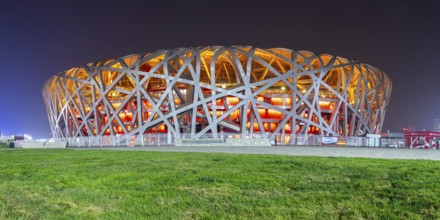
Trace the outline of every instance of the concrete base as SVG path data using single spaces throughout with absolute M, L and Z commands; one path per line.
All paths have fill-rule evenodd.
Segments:
M 224 145 L 224 143 L 222 139 L 215 138 L 209 139 L 211 138 L 203 139 L 182 139 L 176 138 L 175 141 L 175 146 L 220 146 Z
M 23 148 L 66 148 L 67 146 L 67 142 L 23 142 L 20 147 Z
M 272 146 L 268 138 L 229 138 L 227 139 L 226 140 L 226 146 Z
M 227 138 L 225 139 L 176 139 L 175 142 L 175 146 L 272 146 L 270 142 L 267 138 Z

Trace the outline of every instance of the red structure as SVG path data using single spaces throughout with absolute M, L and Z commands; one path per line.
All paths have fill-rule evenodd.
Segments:
M 428 149 L 438 149 L 440 141 L 440 132 L 428 131 L 414 131 L 412 132 L 404 132 L 404 135 L 407 148 Z

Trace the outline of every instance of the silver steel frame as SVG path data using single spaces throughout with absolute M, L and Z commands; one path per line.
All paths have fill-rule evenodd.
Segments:
M 46 105 L 51 128 L 54 138 L 97 136 L 123 134 L 127 136 L 159 131 L 160 125 L 171 136 L 197 138 L 209 133 L 216 139 L 223 130 L 238 133 L 242 136 L 263 137 L 273 139 L 277 136 L 283 143 L 291 143 L 295 135 L 313 133 L 321 135 L 359 136 L 368 133 L 378 134 L 381 130 L 392 87 L 390 78 L 383 72 L 372 66 L 343 58 L 325 54 L 317 55 L 307 51 L 296 51 L 280 48 L 264 49 L 252 47 L 232 46 L 207 46 L 209 47 L 181 48 L 170 50 L 160 50 L 153 53 L 128 55 L 122 58 L 89 64 L 62 72 L 50 78 L 43 86 L 43 97 Z M 238 99 L 238 103 L 231 103 L 231 99 Z M 272 113 L 277 117 L 268 116 L 267 112 Z

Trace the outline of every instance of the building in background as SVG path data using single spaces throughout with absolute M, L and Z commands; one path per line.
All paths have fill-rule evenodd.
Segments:
M 290 143 L 295 135 L 306 134 L 342 136 L 364 136 L 368 134 L 380 134 L 392 88 L 391 80 L 385 73 L 370 65 L 331 55 L 277 48 L 266 49 L 251 47 L 233 46 L 229 47 L 215 46 L 183 48 L 171 50 L 161 50 L 150 53 L 129 55 L 116 59 L 107 60 L 69 69 L 50 78 L 43 86 L 43 95 L 47 110 L 52 133 L 55 138 L 69 138 L 111 135 L 112 136 L 124 135 L 128 137 L 153 133 L 166 133 L 174 137 L 199 138 L 208 134 L 216 139 L 224 133 L 236 133 L 248 137 L 263 137 L 271 139 L 277 138 L 279 142 Z
M 402 130 L 403 133 L 408 132 L 412 132 L 416 131 L 416 127 L 413 125 L 408 125 L 407 127 L 403 127 Z
M 436 111 L 434 111 L 433 118 L 433 131 L 435 131 L 440 132 L 440 111 L 438 110 Z
M 390 131 L 382 133 L 381 134 L 381 140 L 380 138 L 381 144 L 379 144 L 383 147 L 389 147 L 400 148 L 404 148 L 405 146 L 405 144 L 404 133 L 394 132 L 388 132 Z

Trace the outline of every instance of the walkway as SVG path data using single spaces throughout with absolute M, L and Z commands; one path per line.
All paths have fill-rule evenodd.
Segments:
M 182 146 L 178 147 L 170 146 L 162 146 L 158 147 L 109 147 L 87 148 L 78 148 L 78 150 L 94 149 L 111 150 L 127 150 L 150 151 L 177 152 L 193 152 L 216 153 L 252 154 L 270 154 L 281 155 L 304 156 L 342 157 L 380 158 L 389 159 L 415 159 L 440 160 L 440 150 L 403 149 L 387 148 L 348 147 L 334 147 L 312 146 L 283 146 L 261 147 L 253 147 L 249 146 L 237 147 L 215 146 L 202 146 L 204 147 L 196 146 L 186 147 Z

